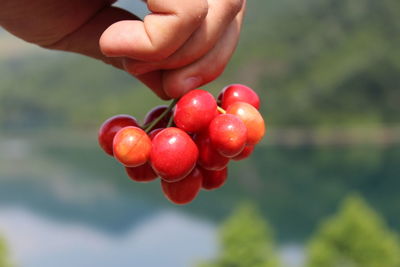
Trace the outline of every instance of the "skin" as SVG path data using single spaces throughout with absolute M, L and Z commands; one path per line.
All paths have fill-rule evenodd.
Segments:
M 186 92 L 216 79 L 223 71 L 234 51 L 238 41 L 245 8 L 245 0 L 148 0 L 147 5 L 151 13 L 141 21 L 134 14 L 111 5 L 115 1 L 105 0 L 1 0 L 0 25 L 13 34 L 26 41 L 47 48 L 78 53 L 101 60 L 118 68 L 123 69 L 139 79 L 163 99 L 180 97 Z

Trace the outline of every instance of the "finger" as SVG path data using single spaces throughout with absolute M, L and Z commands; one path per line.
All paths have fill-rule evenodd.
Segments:
M 122 19 L 137 19 L 137 17 L 127 11 L 114 7 L 105 7 L 88 21 L 78 29 L 59 41 L 49 46 L 46 46 L 47 48 L 60 50 L 79 53 L 88 56 L 99 59 L 118 68 L 124 69 L 123 62 L 123 58 L 110 58 L 103 55 L 100 50 L 99 43 L 99 39 L 103 31 L 111 24 Z M 149 87 L 158 96 L 163 99 L 169 99 L 162 89 L 162 75 L 160 71 L 156 72 L 152 72 L 144 75 L 139 75 L 137 78 Z
M 53 44 L 62 39 L 66 36 L 78 29 L 105 7 L 110 4 L 105 0 L 93 0 L 89 1 L 75 0 L 62 1 L 46 0 L 37 0 L 33 1 L 19 0 L 13 0 L 9 1 L 0 1 L 1 5 L 0 12 L 0 25 L 16 36 L 29 42 L 42 46 L 48 46 Z
M 187 66 L 180 69 L 165 71 L 163 77 L 163 87 L 166 94 L 172 98 L 177 98 L 189 91 L 207 83 L 217 78 L 224 70 L 236 47 L 239 37 L 241 24 L 243 16 L 243 10 L 232 23 L 222 38 L 210 52 L 197 61 Z
M 144 74 L 136 76 L 136 77 L 152 90 L 158 97 L 164 100 L 168 100 L 172 97 L 170 97 L 164 92 L 163 88 L 162 79 L 163 75 L 162 71 L 155 71 Z
M 100 41 L 101 50 L 106 56 L 113 57 L 126 57 L 146 61 L 154 61 L 161 60 L 169 56 L 177 50 L 191 35 L 201 24 L 208 12 L 208 4 L 206 0 L 194 0 L 190 1 L 184 0 L 171 0 L 167 1 L 161 0 L 148 0 L 147 4 L 149 9 L 152 13 L 146 16 L 143 22 L 135 20 L 127 20 L 118 22 L 110 26 L 102 35 Z
M 232 21 L 244 6 L 243 5 L 243 0 L 209 0 L 209 11 L 203 23 L 183 46 L 179 50 L 169 57 L 163 60 L 154 62 L 146 62 L 128 59 L 126 63 L 132 73 L 141 74 L 158 69 L 173 69 L 182 67 L 195 61 L 203 56 L 214 47 L 218 40 Z
M 100 37 L 104 31 L 106 29 L 112 24 L 120 20 L 128 19 L 135 20 L 133 19 L 139 20 L 136 16 L 122 9 L 116 7 L 106 6 L 95 14 L 92 18 L 72 32 L 56 42 L 45 46 L 47 48 L 60 50 L 78 53 L 98 59 L 119 68 L 123 69 L 122 60 L 121 58 L 108 58 L 101 53 L 99 45 L 99 41 Z

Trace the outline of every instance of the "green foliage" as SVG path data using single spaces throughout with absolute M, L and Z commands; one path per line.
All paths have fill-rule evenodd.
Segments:
M 162 102 L 142 85 L 128 74 L 96 61 L 76 55 L 60 53 L 56 55 L 44 56 L 43 58 L 33 57 L 12 60 L 12 59 L 5 60 L 0 63 L 0 72 L 2 76 L 0 83 L 0 127 L 14 128 L 56 126 L 97 127 L 107 118 L 115 114 L 124 113 L 135 115 L 139 120 L 151 107 Z
M 271 228 L 265 220 L 261 216 L 255 206 L 249 203 L 245 203 L 238 207 L 232 216 L 221 226 L 219 235 L 221 244 L 221 251 L 219 256 L 214 262 L 201 265 L 203 267 L 262 267 L 273 267 L 278 266 L 272 237 Z
M 261 95 L 263 111 L 271 124 L 310 126 L 345 126 L 357 124 L 400 124 L 398 99 L 400 99 L 400 48 L 400 0 L 269 0 L 248 1 L 248 10 L 240 44 L 224 75 L 208 87 L 214 92 L 219 91 L 224 85 L 235 82 L 245 83 L 255 88 Z M 0 126 L 14 127 L 37 125 L 67 125 L 91 127 L 97 125 L 107 117 L 117 113 L 130 113 L 140 117 L 157 102 L 157 98 L 130 76 L 96 61 L 59 53 L 55 56 L 48 52 L 40 56 L 8 57 L 0 61 Z
M 388 229 L 381 217 L 365 203 L 361 197 L 357 196 L 351 196 L 345 200 L 337 214 L 323 223 L 310 242 L 308 249 L 309 257 L 307 267 L 400 267 L 400 246 L 396 235 Z
M 337 125 L 399 123 L 400 108 L 395 99 L 400 99 L 399 87 L 400 55 L 398 47 L 400 46 L 400 2 L 396 0 L 375 1 L 371 0 L 277 0 L 267 1 L 248 1 L 249 9 L 245 30 L 236 60 L 240 67 L 232 66 L 232 78 L 240 77 L 252 84 L 257 88 L 264 89 L 264 99 L 269 99 L 265 109 L 274 124 L 299 125 Z M 290 107 L 283 111 L 282 106 Z
M 5 242 L 1 237 L 0 242 L 0 267 L 10 267 L 11 265 L 8 258 L 8 252 L 7 247 Z

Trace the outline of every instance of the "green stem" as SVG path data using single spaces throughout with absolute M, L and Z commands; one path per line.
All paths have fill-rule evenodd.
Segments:
M 166 110 L 156 119 L 151 122 L 148 126 L 146 124 L 145 127 L 145 132 L 148 133 L 152 130 L 154 126 L 170 112 L 176 104 L 178 100 L 179 99 L 174 99 L 170 104 Z
M 223 114 L 226 114 L 226 111 L 222 108 L 218 106 L 217 107 L 218 111 Z
M 173 117 L 172 115 L 169 119 L 167 126 L 167 128 L 172 126 L 173 122 Z
M 142 129 L 146 129 L 151 123 L 152 122 L 142 125 Z

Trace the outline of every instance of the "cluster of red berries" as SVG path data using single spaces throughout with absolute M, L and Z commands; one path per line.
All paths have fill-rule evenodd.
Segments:
M 209 190 L 221 187 L 227 179 L 227 166 L 230 160 L 240 160 L 248 157 L 253 151 L 255 145 L 261 140 L 265 133 L 265 125 L 262 117 L 258 110 L 260 103 L 258 95 L 249 87 L 237 83 L 224 88 L 218 96 L 218 103 L 209 92 L 198 89 L 189 92 L 178 100 L 174 100 L 169 106 L 158 106 L 151 110 L 145 117 L 142 127 L 133 116 L 125 115 L 118 115 L 110 118 L 104 122 L 99 131 L 98 139 L 100 145 L 106 153 L 113 156 L 125 166 L 127 174 L 132 180 L 140 182 L 148 182 L 160 177 L 162 189 L 166 197 L 172 202 L 178 204 L 185 204 L 191 202 L 197 195 L 201 188 Z

